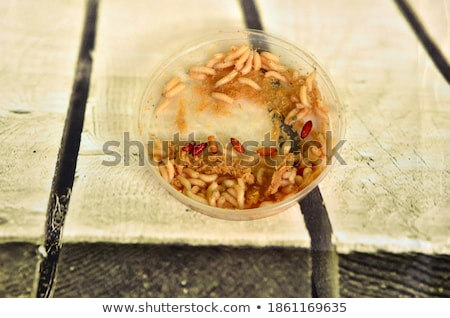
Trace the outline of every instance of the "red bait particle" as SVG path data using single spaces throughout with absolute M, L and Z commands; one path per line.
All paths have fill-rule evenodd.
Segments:
M 309 134 L 312 128 L 312 121 L 310 120 L 306 122 L 303 127 L 301 133 L 301 138 L 306 138 Z
M 181 148 L 182 150 L 182 151 L 186 152 L 191 153 L 193 148 L 194 148 L 195 144 L 195 142 L 191 141 L 193 142 L 190 142 L 186 144 Z
M 234 138 L 230 138 L 231 143 L 233 147 L 233 149 L 240 153 L 244 153 L 245 151 L 244 147 L 243 146 L 238 140 Z
M 206 143 L 202 143 L 198 145 L 194 145 L 191 151 L 191 154 L 194 156 L 196 156 L 203 152 L 203 150 L 207 147 L 207 143 L 205 142 Z

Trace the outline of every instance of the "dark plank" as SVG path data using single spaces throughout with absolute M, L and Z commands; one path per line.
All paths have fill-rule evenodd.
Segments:
M 304 249 L 276 248 L 191 247 L 187 246 L 159 245 L 107 244 L 65 244 L 61 256 L 54 297 L 238 297 L 311 297 L 310 285 L 311 259 L 309 251 Z M 339 254 L 340 297 L 450 297 L 450 255 L 398 254 L 381 252 L 373 254 L 363 253 Z M 9 243 L 0 245 L 0 297 L 30 297 L 36 260 L 36 246 L 28 243 Z
M 339 261 L 340 266 L 341 297 L 450 297 L 450 255 L 428 255 L 416 253 L 404 254 L 396 254 L 379 252 L 375 254 L 353 253 L 346 255 L 340 255 Z
M 0 245 L 0 298 L 7 298 L 30 297 L 31 295 L 35 271 L 36 269 L 36 246 L 29 243 L 5 243 Z
M 54 297 L 226 297 L 310 297 L 309 275 L 310 270 L 309 253 L 307 249 L 279 248 L 261 249 L 255 248 L 207 247 L 116 244 L 100 244 L 65 244 L 61 257 L 55 293 Z

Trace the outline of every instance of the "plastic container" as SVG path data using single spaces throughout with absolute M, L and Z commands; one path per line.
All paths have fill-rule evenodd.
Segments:
M 343 129 L 341 109 L 341 104 L 331 79 L 327 73 L 313 55 L 306 50 L 277 37 L 255 30 L 231 31 L 230 32 L 222 31 L 207 35 L 193 43 L 180 49 L 178 53 L 171 57 L 160 65 L 151 77 L 136 111 L 136 126 L 138 135 L 146 148 L 152 132 L 152 121 L 159 120 L 155 116 L 155 110 L 160 102 L 163 88 L 166 83 L 177 74 L 186 78 L 189 67 L 195 65 L 202 65 L 211 58 L 214 53 L 221 52 L 227 52 L 231 46 L 239 47 L 246 44 L 251 48 L 270 52 L 279 57 L 283 64 L 292 69 L 297 69 L 302 73 L 308 73 L 316 69 L 316 80 L 324 102 L 329 108 L 329 117 L 330 123 L 329 128 L 332 137 L 328 144 L 328 148 L 332 149 L 343 136 Z M 201 203 L 192 199 L 180 192 L 168 183 L 161 175 L 157 167 L 146 158 L 145 163 L 152 172 L 154 176 L 173 197 L 196 211 L 212 217 L 228 220 L 253 220 L 268 217 L 284 211 L 297 203 L 322 181 L 331 168 L 330 163 L 325 167 L 321 174 L 302 190 L 280 202 L 267 206 L 248 209 L 230 209 L 214 207 Z M 246 120 L 239 125 L 244 125 L 248 130 L 257 129 L 257 123 Z

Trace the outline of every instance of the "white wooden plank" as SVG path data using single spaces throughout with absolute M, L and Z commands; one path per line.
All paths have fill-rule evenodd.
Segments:
M 293 208 L 283 214 L 263 220 L 248 222 L 233 222 L 214 219 L 192 211 L 176 201 L 163 190 L 145 168 L 137 165 L 135 156 L 132 157 L 131 166 L 123 167 L 123 160 L 120 166 L 108 167 L 102 165 L 102 160 L 111 160 L 102 150 L 103 143 L 109 140 L 118 140 L 123 145 L 124 132 L 130 131 L 132 124 L 132 112 L 154 67 L 170 54 L 174 54 L 183 44 L 204 33 L 219 29 L 241 29 L 245 24 L 237 1 L 132 1 L 117 0 L 102 2 L 100 13 L 91 89 L 76 177 L 64 232 L 64 241 L 103 241 L 235 245 L 248 245 L 265 246 L 270 245 L 309 246 L 309 238 L 298 207 Z
M 82 27 L 84 7 L 83 2 L 77 1 L 54 2 L 49 0 L 41 1 L 11 1 L 0 1 L 0 84 L 0 143 L 3 155 L 0 166 L 0 241 L 18 240 L 23 241 L 35 241 L 43 235 L 46 208 L 66 111 L 70 95 Z
M 330 71 L 345 105 L 347 124 L 346 142 L 340 153 L 348 165 L 337 165 L 321 186 L 324 198 L 331 216 L 339 251 L 360 250 L 367 251 L 381 249 L 393 251 L 411 251 L 450 253 L 449 148 L 450 90 L 392 1 L 322 1 L 305 2 L 291 1 L 258 1 L 266 30 L 307 48 L 321 60 Z

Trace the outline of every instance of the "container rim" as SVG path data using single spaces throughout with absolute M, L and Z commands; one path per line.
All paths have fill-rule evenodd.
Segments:
M 143 134 L 141 123 L 141 116 L 142 110 L 148 102 L 148 96 L 154 84 L 164 72 L 166 68 L 173 64 L 178 58 L 212 42 L 222 41 L 243 40 L 246 36 L 249 42 L 257 41 L 267 44 L 281 46 L 297 55 L 302 55 L 302 58 L 306 58 L 314 64 L 312 65 L 320 75 L 323 80 L 321 84 L 326 86 L 336 104 L 338 116 L 338 136 L 333 136 L 333 139 L 341 140 L 344 136 L 345 132 L 344 118 L 342 112 L 342 103 L 338 95 L 332 79 L 317 57 L 308 50 L 301 46 L 292 43 L 278 36 L 273 35 L 261 30 L 247 29 L 242 29 L 238 30 L 219 30 L 205 33 L 183 44 L 177 52 L 169 56 L 157 65 L 146 84 L 144 91 L 140 98 L 134 122 L 134 129 L 136 134 L 140 139 L 145 141 L 144 144 L 147 154 L 147 141 Z M 160 174 L 158 170 L 148 164 L 148 160 L 144 160 L 152 173 L 157 179 L 160 184 L 176 199 L 194 210 L 211 217 L 231 221 L 254 220 L 269 217 L 284 211 L 298 203 L 302 199 L 321 183 L 331 170 L 332 165 L 327 164 L 323 170 L 313 181 L 300 191 L 289 197 L 279 202 L 267 206 L 249 209 L 227 209 L 214 207 L 200 203 L 190 198 L 179 192 L 169 184 Z

